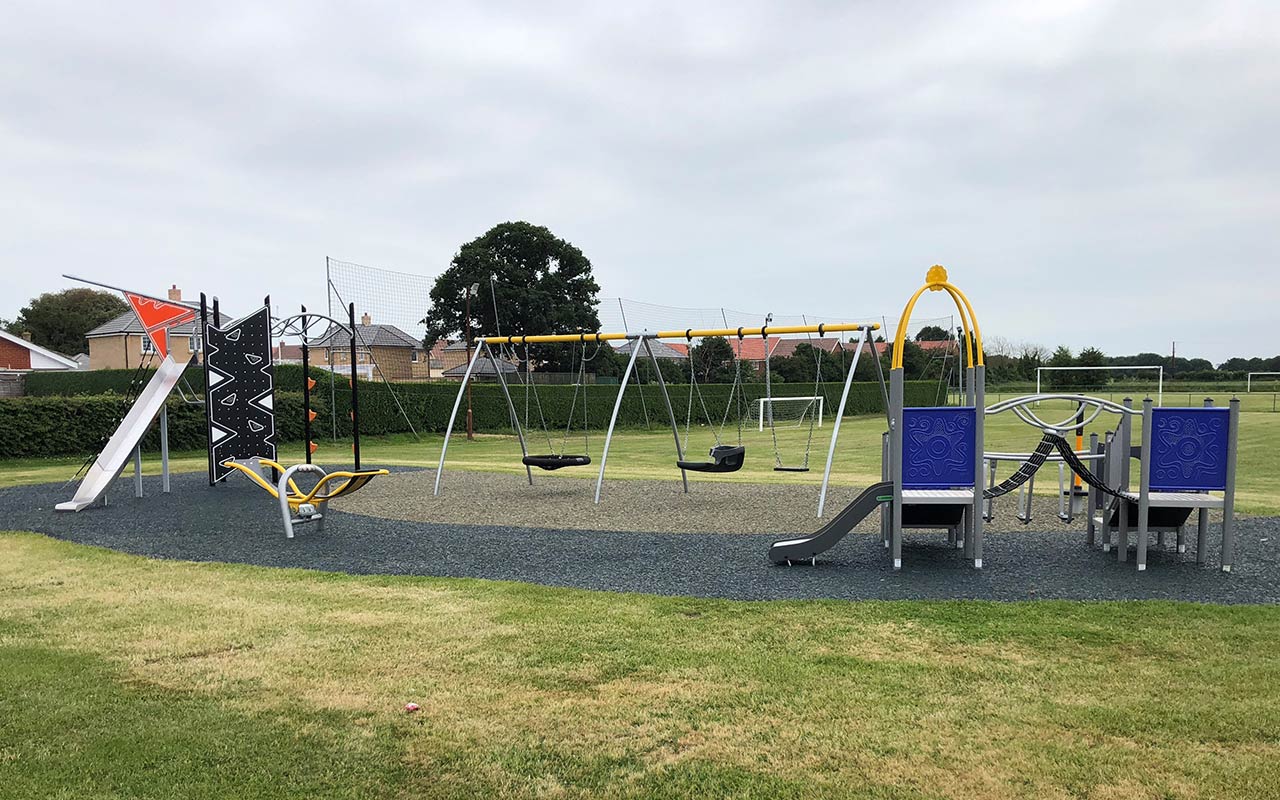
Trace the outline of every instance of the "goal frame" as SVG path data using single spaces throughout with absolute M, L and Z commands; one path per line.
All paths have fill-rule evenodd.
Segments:
M 1131 366 L 1042 366 L 1036 368 L 1036 394 L 1041 394 L 1041 373 L 1048 371 L 1114 371 L 1157 370 L 1157 394 L 1156 405 L 1161 407 L 1163 398 L 1164 365 L 1133 365 Z
M 1251 393 L 1252 389 L 1251 388 L 1252 378 L 1256 376 L 1263 376 L 1280 377 L 1280 372 L 1274 371 L 1262 371 L 1260 372 L 1248 372 L 1246 375 L 1246 393 Z M 1275 392 L 1274 389 L 1269 391 Z
M 765 429 L 765 403 L 775 404 L 780 402 L 817 401 L 817 427 L 822 427 L 824 422 L 824 410 L 825 400 L 823 396 L 776 396 L 774 397 L 761 397 L 756 400 L 757 408 L 758 431 L 762 433 Z

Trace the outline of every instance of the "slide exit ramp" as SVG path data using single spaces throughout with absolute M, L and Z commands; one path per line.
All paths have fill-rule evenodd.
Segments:
M 816 532 L 808 536 L 778 541 L 771 545 L 768 556 L 773 563 L 777 564 L 809 560 L 832 547 L 841 540 L 856 526 L 883 503 L 892 502 L 893 482 L 880 482 L 870 486 L 861 493 L 833 519 Z
M 56 505 L 54 510 L 77 512 L 93 504 L 103 495 L 125 466 L 180 379 L 185 369 L 185 364 L 179 364 L 167 354 L 159 367 L 81 482 L 73 499 Z

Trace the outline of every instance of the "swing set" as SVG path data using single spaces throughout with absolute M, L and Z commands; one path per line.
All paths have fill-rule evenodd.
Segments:
M 625 332 L 487 336 L 478 338 L 451 411 L 439 460 L 433 494 L 439 496 L 451 434 L 466 390 L 482 357 L 489 361 L 508 407 L 509 418 L 519 442 L 529 484 L 533 484 L 532 467 L 548 470 L 591 465 L 588 410 L 586 400 L 586 366 L 608 341 L 626 341 L 631 343 L 628 361 L 619 383 L 599 460 L 594 502 L 599 504 L 609 454 L 621 406 L 642 350 L 651 364 L 665 405 L 675 448 L 675 465 L 680 471 L 684 491 L 688 493 L 688 472 L 727 473 L 742 469 L 747 451 L 742 441 L 742 411 L 746 402 L 743 392 L 740 358 L 735 358 L 735 376 L 719 426 L 712 429 L 715 442 L 704 461 L 686 458 L 696 400 L 705 419 L 712 422 L 698 380 L 690 347 L 690 383 L 683 440 L 669 392 L 651 342 L 669 339 L 682 339 L 689 343 L 709 337 L 766 338 L 771 335 L 857 332 L 855 354 L 860 354 L 871 333 L 880 328 L 878 323 L 821 324 L 747 328 L 693 329 L 632 333 Z M 554 445 L 533 380 L 529 344 L 576 344 L 578 369 L 570 413 L 559 448 Z M 524 370 L 525 408 L 523 425 L 509 384 L 501 365 L 520 346 L 525 348 Z M 827 487 L 835 443 L 857 361 L 857 356 L 847 373 L 823 480 L 823 496 Z M 537 408 L 539 425 L 547 439 L 547 454 L 530 454 L 526 434 L 532 423 L 531 410 Z M 582 425 L 584 452 L 579 454 L 566 452 L 576 417 L 579 389 L 583 397 Z M 724 435 L 733 410 L 737 408 L 738 444 L 726 443 Z M 808 445 L 801 469 L 784 464 L 778 452 L 775 433 L 775 468 L 779 471 L 808 471 Z M 597 349 L 587 356 L 588 344 L 595 344 Z M 808 443 L 812 444 L 812 418 Z

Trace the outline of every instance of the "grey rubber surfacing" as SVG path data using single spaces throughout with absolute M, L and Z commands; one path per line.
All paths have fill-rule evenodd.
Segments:
M 904 569 L 895 574 L 877 536 L 855 533 L 819 558 L 817 566 L 774 566 L 765 555 L 773 540 L 813 531 L 819 526 L 767 534 L 667 533 L 431 523 L 332 511 L 324 534 L 302 528 L 295 540 L 285 540 L 274 501 L 245 481 L 209 488 L 202 473 L 174 475 L 172 495 L 160 495 L 158 477 L 145 480 L 147 498 L 134 499 L 125 480 L 111 491 L 108 506 L 71 514 L 51 510 L 70 493 L 61 483 L 0 489 L 0 529 L 34 531 L 60 539 L 153 558 L 238 563 L 362 574 L 414 575 L 518 581 L 557 587 L 744 600 L 801 599 L 976 599 L 1006 601 L 1034 599 L 1108 600 L 1155 599 L 1221 603 L 1275 603 L 1280 601 L 1280 518 L 1246 518 L 1239 521 L 1236 571 L 1228 575 L 1217 569 L 1218 525 L 1211 527 L 1209 564 L 1195 564 L 1194 554 L 1152 547 L 1146 573 L 1086 544 L 1083 532 L 1021 530 L 987 536 L 984 570 L 974 570 L 940 533 L 909 534 L 904 547 Z M 638 528 L 644 524 L 643 508 L 632 510 Z

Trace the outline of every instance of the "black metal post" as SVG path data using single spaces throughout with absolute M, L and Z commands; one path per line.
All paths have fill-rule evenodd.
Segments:
M 312 464 L 312 434 L 310 397 L 311 393 L 311 381 L 309 371 L 309 346 L 307 332 L 308 328 L 307 323 L 305 306 L 301 306 L 301 311 L 304 316 L 301 321 L 302 335 L 301 354 L 302 358 L 303 380 L 302 384 L 304 401 L 304 441 L 305 463 Z
M 209 390 L 210 384 L 205 335 L 208 324 L 208 305 L 205 293 L 200 292 L 200 326 L 201 360 L 203 372 L 205 401 L 204 406 L 206 426 L 208 473 L 208 481 L 210 486 L 216 486 L 212 437 L 212 426 Z
M 470 311 L 471 293 L 468 289 L 464 290 L 465 302 L 464 318 L 465 322 L 465 335 L 467 363 L 471 363 L 472 353 L 472 344 Z M 468 381 L 467 386 L 466 436 L 468 440 L 474 440 L 473 417 L 471 381 Z M 494 366 L 495 370 L 500 369 L 499 365 L 495 361 Z
M 352 425 L 354 469 L 360 470 L 359 414 L 358 401 L 357 342 L 356 321 L 354 303 L 348 304 L 350 332 L 351 384 L 351 415 Z

